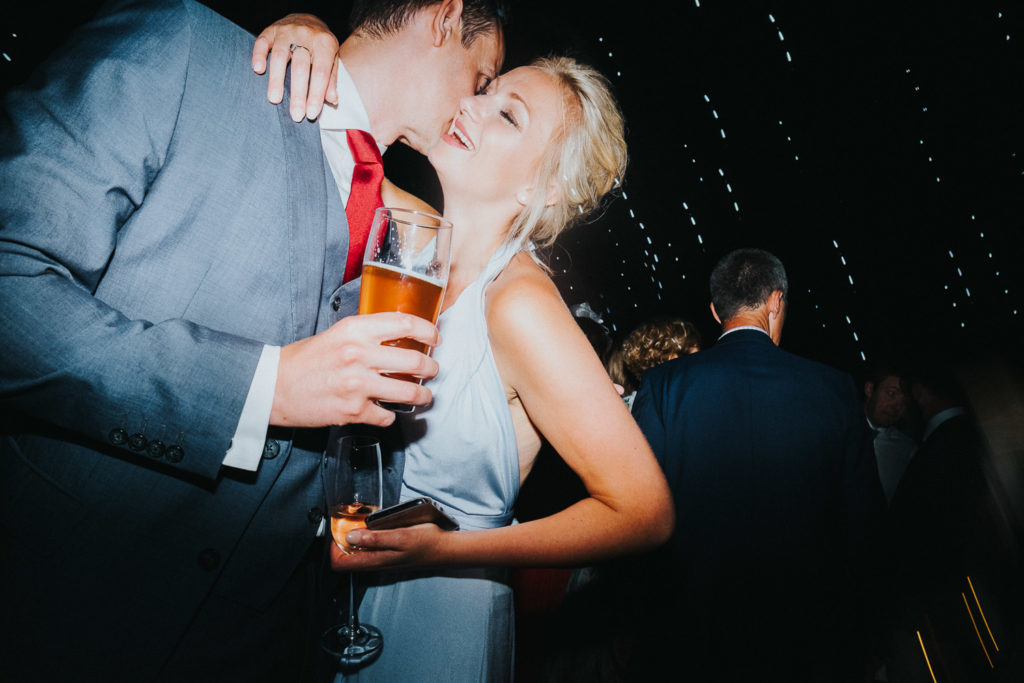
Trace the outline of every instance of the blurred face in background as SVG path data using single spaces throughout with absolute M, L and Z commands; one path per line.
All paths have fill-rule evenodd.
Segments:
M 865 383 L 865 394 L 866 398 L 865 409 L 866 417 L 877 427 L 889 427 L 900 421 L 906 413 L 908 402 L 908 397 L 898 376 L 889 376 L 877 384 L 870 382 Z

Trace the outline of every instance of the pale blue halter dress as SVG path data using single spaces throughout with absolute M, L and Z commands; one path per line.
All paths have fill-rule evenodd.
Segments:
M 463 529 L 488 529 L 512 524 L 513 506 L 519 491 L 519 464 L 513 425 L 505 391 L 490 348 L 485 313 L 484 291 L 519 249 L 516 245 L 503 245 L 493 256 L 483 272 L 438 319 L 443 342 L 432 353 L 440 367 L 438 375 L 427 383 L 434 395 L 430 407 L 398 418 L 407 446 L 401 500 L 427 495 L 440 503 Z M 475 568 L 410 572 L 385 572 L 360 578 L 370 584 L 359 610 L 360 619 L 378 627 L 384 635 L 384 649 L 379 660 L 343 680 L 366 681 L 507 681 L 512 677 L 513 619 L 512 592 L 503 569 Z

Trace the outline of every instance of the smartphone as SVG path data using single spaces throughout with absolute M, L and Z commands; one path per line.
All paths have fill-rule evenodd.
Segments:
M 444 530 L 451 531 L 460 529 L 458 523 L 449 516 L 441 509 L 440 505 L 428 497 L 419 497 L 373 513 L 366 518 L 366 528 L 373 530 L 380 530 L 404 527 L 424 523 L 432 523 Z

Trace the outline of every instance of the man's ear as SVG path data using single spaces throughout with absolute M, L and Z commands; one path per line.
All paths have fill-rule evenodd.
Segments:
M 874 388 L 874 383 L 870 381 L 865 381 L 863 389 L 864 393 L 866 399 L 870 400 L 873 394 Z
M 462 0 L 443 0 L 435 6 L 431 6 L 427 9 L 434 13 L 431 22 L 432 37 L 434 47 L 441 47 L 446 41 L 454 36 L 461 40 L 459 29 L 461 25 L 461 15 L 463 8 Z
M 774 290 L 770 295 L 768 301 L 768 312 L 777 316 L 778 316 L 781 310 L 783 297 L 781 290 Z
M 719 325 L 723 324 L 716 310 L 713 301 L 710 304 L 710 310 L 713 317 Z

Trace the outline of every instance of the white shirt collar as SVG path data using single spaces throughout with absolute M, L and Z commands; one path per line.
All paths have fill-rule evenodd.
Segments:
M 720 340 L 727 335 L 737 331 L 744 330 L 755 330 L 761 332 L 767 336 L 771 336 L 764 329 L 757 326 L 751 325 L 746 325 L 733 328 L 723 333 L 718 339 Z
M 326 103 L 319 119 L 321 129 L 340 131 L 350 129 L 363 130 L 372 133 L 370 119 L 355 84 L 347 70 L 339 58 L 336 83 L 339 103 L 336 107 Z
M 350 192 L 352 175 L 355 165 L 348 145 L 346 131 L 350 129 L 364 130 L 372 134 L 369 116 L 351 76 L 339 58 L 338 62 L 337 87 L 339 104 L 337 106 L 325 105 L 318 120 L 323 149 L 343 202 L 346 206 Z M 378 148 L 383 156 L 388 147 L 377 142 Z
M 957 416 L 966 414 L 966 410 L 961 407 L 954 407 L 939 412 L 930 418 L 925 427 L 921 441 L 925 441 L 941 424 L 950 419 Z

